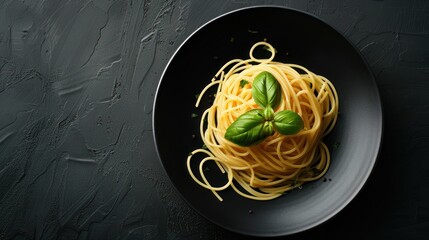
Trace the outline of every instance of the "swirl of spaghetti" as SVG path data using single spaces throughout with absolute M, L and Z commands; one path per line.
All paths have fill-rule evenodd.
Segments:
M 301 186 L 305 183 L 319 179 L 327 172 L 330 164 L 330 152 L 323 139 L 333 128 L 337 120 L 339 103 L 338 96 L 333 84 L 326 78 L 310 71 L 304 67 L 296 64 L 283 63 L 274 61 L 275 53 L 274 47 L 266 42 L 258 42 L 251 47 L 248 60 L 235 59 L 228 62 L 220 69 L 212 80 L 201 92 L 195 106 L 199 106 L 201 99 L 208 89 L 217 86 L 215 97 L 212 105 L 204 111 L 200 123 L 200 135 L 207 149 L 196 149 L 187 157 L 187 167 L 190 175 L 197 184 L 211 191 L 222 202 L 219 192 L 231 188 L 241 196 L 256 200 L 268 200 L 276 198 L 293 189 Z M 251 91 L 253 79 L 264 70 L 270 73 L 278 80 L 281 87 L 282 95 L 282 100 L 277 110 L 292 110 L 299 114 L 304 123 L 304 129 L 293 135 L 282 135 L 276 132 L 257 145 L 246 147 L 241 147 L 225 139 L 226 129 L 242 114 L 259 106 L 253 100 Z M 225 183 L 220 186 L 213 186 L 205 175 L 204 166 L 209 161 L 215 162 L 221 172 L 226 174 Z M 266 59 L 259 59 L 254 57 L 254 50 L 259 47 L 265 47 L 272 55 Z M 197 161 L 198 169 L 192 167 L 192 161 Z

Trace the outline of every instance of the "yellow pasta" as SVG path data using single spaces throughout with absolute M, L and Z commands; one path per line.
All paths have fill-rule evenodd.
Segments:
M 317 180 L 325 174 L 330 164 L 330 153 L 322 138 L 330 132 L 336 123 L 339 105 L 337 92 L 331 82 L 326 78 L 316 74 L 299 65 L 283 63 L 274 61 L 275 49 L 268 42 L 257 42 L 250 50 L 248 60 L 234 59 L 225 64 L 200 94 L 196 104 L 198 106 L 204 94 L 209 88 L 218 87 L 212 106 L 205 110 L 200 123 L 200 135 L 207 149 L 196 149 L 188 156 L 187 165 L 190 176 L 201 186 L 212 191 L 217 198 L 222 201 L 219 191 L 231 188 L 244 197 L 256 200 L 268 200 L 276 198 L 289 191 L 300 186 L 306 182 Z M 251 89 L 254 77 L 264 71 L 271 73 L 280 83 L 282 94 L 282 100 L 278 106 L 278 110 L 292 110 L 299 114 L 304 123 L 304 129 L 293 135 L 282 135 L 276 132 L 257 145 L 246 147 L 239 146 L 229 141 L 224 137 L 226 130 L 241 114 L 258 107 L 252 97 Z M 204 165 L 207 161 L 214 161 L 225 176 L 225 183 L 221 186 L 212 186 L 205 176 Z M 268 59 L 256 59 L 253 54 L 256 47 L 265 47 L 272 53 Z M 191 161 L 199 161 L 199 170 L 191 169 Z

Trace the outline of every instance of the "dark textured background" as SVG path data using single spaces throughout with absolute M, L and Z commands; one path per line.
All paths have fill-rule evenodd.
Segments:
M 429 239 L 429 97 L 429 1 L 421 0 L 403 1 L 395 0 L 377 1 L 301 0 L 281 1 L 172 1 L 48 0 L 42 1 L 0 0 L 0 239 L 249 239 L 217 227 L 201 217 L 183 201 L 166 176 L 155 153 L 151 126 L 152 108 L 155 90 L 163 70 L 173 53 L 189 34 L 210 19 L 231 10 L 251 5 L 276 4 L 299 9 L 316 15 L 345 35 L 365 57 L 374 72 L 384 107 L 385 131 L 380 158 L 370 179 L 356 199 L 334 218 L 317 228 L 281 239 Z

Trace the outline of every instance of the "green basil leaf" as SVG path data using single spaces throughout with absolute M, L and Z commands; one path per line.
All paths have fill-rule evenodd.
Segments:
M 281 87 L 277 80 L 270 72 L 264 71 L 257 75 L 254 79 L 252 86 L 252 94 L 253 98 L 257 104 L 263 108 L 270 106 L 274 109 L 278 106 L 281 100 Z
M 263 115 L 263 110 L 259 109 L 253 109 L 243 114 L 236 119 L 228 128 L 225 134 L 225 138 L 230 141 L 238 145 L 245 147 L 253 145 L 259 143 L 267 137 L 273 134 L 273 128 L 271 124 L 266 124 L 266 121 Z
M 246 84 L 250 83 L 246 80 L 242 79 L 241 81 L 240 79 L 240 88 L 243 88 Z
M 295 112 L 293 111 L 288 110 L 284 110 L 276 113 L 275 112 L 273 124 L 275 130 L 280 133 L 284 135 L 290 135 L 298 133 L 299 131 L 303 129 L 304 125 L 302 118 Z

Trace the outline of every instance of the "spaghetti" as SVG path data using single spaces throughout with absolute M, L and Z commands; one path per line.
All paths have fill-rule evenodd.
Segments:
M 315 74 L 300 65 L 283 63 L 274 61 L 275 53 L 273 46 L 265 42 L 258 42 L 251 47 L 249 54 L 250 58 L 246 60 L 236 59 L 227 62 L 218 72 L 212 80 L 201 92 L 195 106 L 199 106 L 201 99 L 208 89 L 217 86 L 214 102 L 202 115 L 200 125 L 200 135 L 207 149 L 203 148 L 194 150 L 187 158 L 187 166 L 190 175 L 196 183 L 212 191 L 217 198 L 222 201 L 218 192 L 230 188 L 234 189 L 237 193 L 244 197 L 256 200 L 268 200 L 276 198 L 289 191 L 300 186 L 306 182 L 317 180 L 325 174 L 330 164 L 330 153 L 322 138 L 332 130 L 336 122 L 338 113 L 338 96 L 334 87 L 327 78 Z M 282 100 L 278 107 L 279 110 L 292 110 L 300 115 L 304 123 L 304 129 L 296 134 L 287 136 L 275 133 L 256 145 L 248 147 L 241 147 L 225 139 L 226 130 L 241 114 L 258 107 L 252 97 L 251 90 L 254 77 L 264 71 L 271 73 L 280 83 L 282 94 Z M 226 182 L 220 186 L 212 186 L 205 175 L 204 166 L 208 161 L 214 161 L 222 173 L 226 174 Z M 254 56 L 254 50 L 258 47 L 266 48 L 272 53 L 268 59 L 259 59 Z M 200 155 L 197 171 L 191 167 L 191 161 L 196 161 L 196 155 Z

